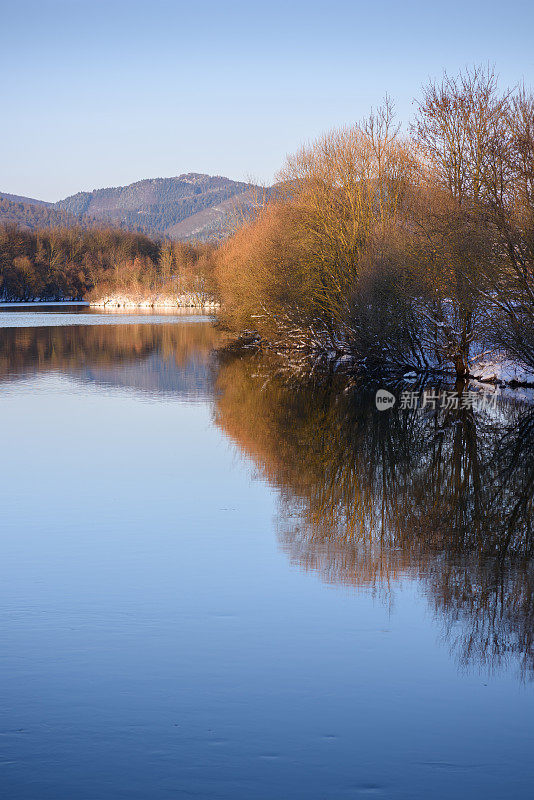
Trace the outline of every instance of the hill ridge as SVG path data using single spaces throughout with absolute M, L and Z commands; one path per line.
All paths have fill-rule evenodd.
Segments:
M 215 240 L 223 238 L 235 204 L 253 207 L 256 185 L 242 181 L 235 181 L 225 176 L 194 172 L 189 172 L 171 177 L 145 178 L 123 186 L 97 188 L 90 191 L 80 191 L 55 203 L 49 203 L 0 192 L 0 222 L 12 222 L 29 228 L 48 227 L 58 224 L 90 226 L 107 225 L 155 236 L 162 236 L 176 239 Z

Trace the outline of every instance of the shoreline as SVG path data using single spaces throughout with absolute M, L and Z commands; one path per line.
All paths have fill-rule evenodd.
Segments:
M 336 373 L 351 376 L 359 375 L 374 381 L 392 381 L 425 382 L 433 380 L 455 382 L 457 378 L 453 370 L 430 368 L 423 370 L 408 365 L 404 368 L 394 367 L 383 364 L 383 368 L 367 370 L 358 358 L 347 353 L 335 354 L 328 348 L 321 352 L 315 352 L 315 358 L 296 349 L 283 350 L 277 345 L 262 339 L 253 331 L 245 331 L 234 335 L 232 341 L 223 348 L 228 355 L 250 355 L 255 352 L 263 351 L 285 360 L 289 368 L 297 377 L 299 373 L 308 371 L 315 374 L 321 369 L 330 374 Z M 478 362 L 475 372 L 469 372 L 466 376 L 466 381 L 476 383 L 488 387 L 516 390 L 525 389 L 534 391 L 534 374 L 501 354 L 496 353 L 493 358 Z
M 208 295 L 184 293 L 181 295 L 172 295 L 141 297 L 134 298 L 127 295 L 113 295 L 95 300 L 88 301 L 89 307 L 110 309 L 114 308 L 121 309 L 184 309 L 188 308 L 197 309 L 208 309 L 212 310 L 220 307 L 220 303 L 212 297 Z
M 21 308 L 31 308 L 54 307 L 81 307 L 86 308 L 90 307 L 90 303 L 87 301 L 39 301 L 26 301 L 0 302 L 0 309 Z
M 54 300 L 12 301 L 0 301 L 0 310 L 6 310 L 18 308 L 23 309 L 56 308 L 74 307 L 79 308 L 115 309 L 193 309 L 214 310 L 220 308 L 220 302 L 210 297 L 202 298 L 196 298 L 189 295 L 184 295 L 176 297 L 133 298 L 119 295 L 104 298 L 97 300 L 66 300 L 58 301 Z

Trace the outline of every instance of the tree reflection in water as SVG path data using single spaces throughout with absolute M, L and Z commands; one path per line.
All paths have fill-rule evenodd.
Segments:
M 212 375 L 210 367 L 214 348 L 221 343 L 222 337 L 208 321 L 187 321 L 186 323 L 165 325 L 152 323 L 91 325 L 75 324 L 53 327 L 5 328 L 0 331 L 0 386 L 34 374 L 60 373 L 85 384 L 90 383 L 113 388 L 127 388 L 156 397 L 210 399 L 212 395 Z
M 131 388 L 158 397 L 213 400 L 217 422 L 280 491 L 279 539 L 290 559 L 306 569 L 317 571 L 325 581 L 363 587 L 390 597 L 394 582 L 406 576 L 417 576 L 460 663 L 478 663 L 492 668 L 518 660 L 525 676 L 534 677 L 534 577 L 533 562 L 534 408 L 523 402 L 499 398 L 496 409 L 403 410 L 398 403 L 389 411 L 377 412 L 373 388 L 348 388 L 341 378 L 312 382 L 283 380 L 264 357 L 213 359 L 213 351 L 222 338 L 207 322 L 182 325 L 69 326 L 54 328 L 3 329 L 0 341 L 0 385 L 34 373 L 60 372 L 87 383 Z
M 259 466 L 268 480 L 280 490 L 281 501 L 279 532 L 281 545 L 293 561 L 320 574 L 324 580 L 369 588 L 389 594 L 394 581 L 405 575 L 417 576 L 443 627 L 451 647 L 462 665 L 477 663 L 491 669 L 517 660 L 525 677 L 534 677 L 534 578 L 533 563 L 534 409 L 524 402 L 498 397 L 495 409 L 401 409 L 399 403 L 387 411 L 377 412 L 373 390 L 362 387 L 348 390 L 340 379 L 311 382 L 293 382 L 276 375 L 260 357 L 222 360 L 217 377 L 216 421 Z

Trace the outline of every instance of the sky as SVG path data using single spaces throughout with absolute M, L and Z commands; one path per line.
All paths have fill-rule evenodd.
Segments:
M 271 183 L 287 154 L 331 128 L 359 120 L 388 93 L 395 102 L 399 120 L 406 124 L 414 113 L 421 86 L 430 79 L 477 63 L 494 64 L 504 86 L 523 81 L 534 86 L 534 2 L 530 0 L 448 0 L 385 0 L 381 2 L 293 0 L 256 2 L 155 0 L 0 0 L 0 191 L 54 201 L 79 191 L 127 184 L 140 179 L 196 172 Z

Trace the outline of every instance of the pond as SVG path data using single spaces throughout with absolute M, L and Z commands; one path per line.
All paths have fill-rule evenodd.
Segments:
M 425 402 L 377 410 L 374 388 L 350 387 L 334 376 L 329 381 L 289 381 L 261 356 L 233 357 L 215 352 L 222 340 L 208 318 L 186 315 L 9 312 L 0 314 L 1 521 L 0 780 L 5 798 L 35 800 L 171 799 L 185 797 L 249 800 L 384 798 L 531 798 L 534 784 L 534 576 L 533 563 L 534 409 L 528 397 L 512 393 L 478 404 L 444 408 Z

